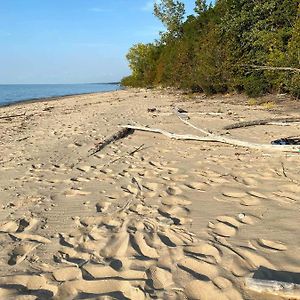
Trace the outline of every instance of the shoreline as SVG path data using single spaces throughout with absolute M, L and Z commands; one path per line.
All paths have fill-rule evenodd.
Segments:
M 3 108 L 16 106 L 21 105 L 23 105 L 40 102 L 44 102 L 58 101 L 63 99 L 66 98 L 91 95 L 108 93 L 113 92 L 119 91 L 125 89 L 121 87 L 119 88 L 121 89 L 106 91 L 95 92 L 89 93 L 69 94 L 60 96 L 55 96 L 36 98 L 32 98 L 23 100 L 19 100 L 11 103 L 5 104 L 0 104 L 0 109 Z
M 23 297 L 35 295 L 42 299 L 77 299 L 92 293 L 91 299 L 112 294 L 129 299 L 194 299 L 271 300 L 275 297 L 254 291 L 246 284 L 248 279 L 256 275 L 265 280 L 279 280 L 293 283 L 300 272 L 299 242 L 297 229 L 298 213 L 300 208 L 298 163 L 299 155 L 288 156 L 281 153 L 271 153 L 210 142 L 182 141 L 151 133 L 137 131 L 108 145 L 95 155 L 89 155 L 96 145 L 119 131 L 120 125 L 135 124 L 182 134 L 200 134 L 179 120 L 172 110 L 175 105 L 187 111 L 193 124 L 217 132 L 225 133 L 222 127 L 242 120 L 270 118 L 275 115 L 286 115 L 289 111 L 269 111 L 260 106 L 243 105 L 240 96 L 222 96 L 190 99 L 186 96 L 159 90 L 129 89 L 101 93 L 61 97 L 52 102 L 51 109 L 44 110 L 46 100 L 3 107 L 1 112 L 13 114 L 29 112 L 26 118 L 2 119 L 0 129 L 0 238 L 2 245 L 0 256 L 0 299 L 16 299 L 20 294 L 20 286 Z M 281 127 L 274 125 L 241 128 L 225 132 L 227 136 L 258 143 L 270 141 L 281 135 L 296 136 L 300 129 L 300 124 Z

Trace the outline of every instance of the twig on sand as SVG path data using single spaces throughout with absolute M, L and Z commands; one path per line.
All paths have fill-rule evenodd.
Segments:
M 283 124 L 289 123 L 300 122 L 300 117 L 289 117 L 285 118 L 273 118 L 258 120 L 251 121 L 241 122 L 226 126 L 222 129 L 228 130 L 247 127 L 259 125 L 265 125 L 273 123 L 273 124 L 277 122 L 278 123 L 285 123 Z
M 107 163 L 104 167 L 106 167 L 124 158 L 128 156 L 132 156 L 139 151 L 143 150 L 144 148 L 145 150 L 144 145 L 143 143 L 142 145 L 141 145 L 134 150 L 128 153 L 126 153 L 123 155 L 122 155 L 115 159 Z
M 10 115 L 4 116 L 0 116 L 0 119 L 7 119 L 19 117 L 25 116 L 25 113 L 23 113 L 21 114 Z
M 143 144 L 141 145 L 131 152 L 128 154 L 131 156 L 143 149 L 143 148 L 145 144 Z
M 95 149 L 91 149 L 92 153 L 88 156 L 91 156 L 97 153 L 103 149 L 108 145 L 118 140 L 126 137 L 134 132 L 135 131 L 129 128 L 124 128 L 118 131 L 114 134 L 105 139 L 101 142 L 97 144 L 94 148 Z

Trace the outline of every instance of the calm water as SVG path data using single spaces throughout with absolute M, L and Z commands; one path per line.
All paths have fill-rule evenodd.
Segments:
M 1 106 L 17 102 L 35 99 L 52 97 L 70 95 L 80 94 L 101 92 L 112 91 L 120 89 L 120 86 L 117 84 L 23 84 L 25 85 L 17 84 L 11 84 L 9 85 L 0 85 L 0 106 Z

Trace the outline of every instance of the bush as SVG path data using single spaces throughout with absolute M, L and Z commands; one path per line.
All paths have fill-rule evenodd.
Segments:
M 246 93 L 249 97 L 257 97 L 261 96 L 268 91 L 268 87 L 267 83 L 263 75 L 250 75 L 244 79 L 244 89 Z
M 291 83 L 290 81 L 290 85 L 289 87 L 292 94 L 293 95 L 298 98 L 300 99 L 300 74 L 295 74 L 292 78 Z

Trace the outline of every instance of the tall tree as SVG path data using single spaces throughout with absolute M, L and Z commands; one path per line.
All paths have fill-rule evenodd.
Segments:
M 194 10 L 197 15 L 201 15 L 203 12 L 207 11 L 208 7 L 205 0 L 196 0 L 195 2 L 195 6 Z
M 162 0 L 158 3 L 154 3 L 154 15 L 166 26 L 167 32 L 162 35 L 162 41 L 164 42 L 170 38 L 177 38 L 182 36 L 182 26 L 184 19 L 185 11 L 185 7 L 183 3 L 179 1 L 169 0 Z

